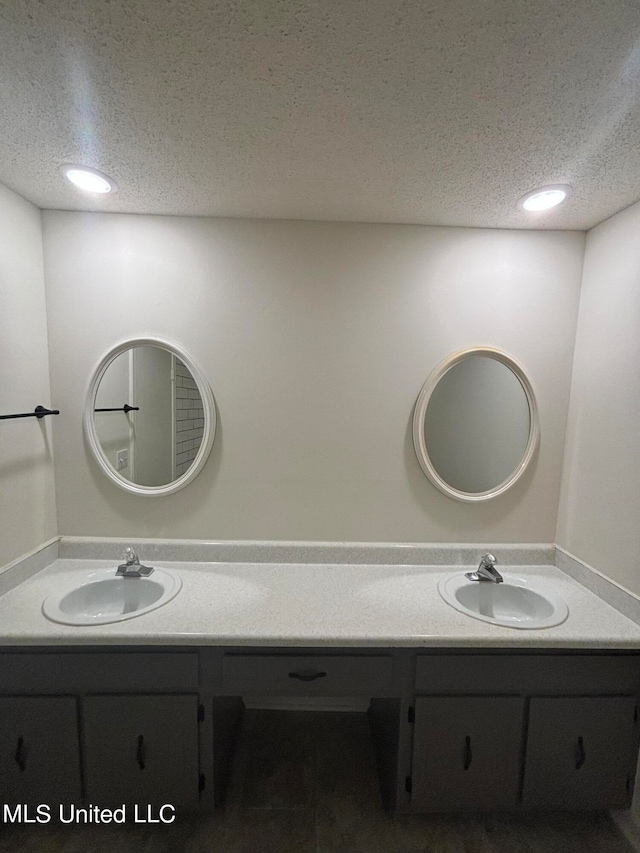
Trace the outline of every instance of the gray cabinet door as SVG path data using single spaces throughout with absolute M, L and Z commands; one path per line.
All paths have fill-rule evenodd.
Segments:
M 453 811 L 467 809 L 490 809 L 513 808 L 518 802 L 524 706 L 524 699 L 517 697 L 428 697 L 416 699 L 411 804 L 413 811 Z
M 523 804 L 528 807 L 595 809 L 626 806 L 630 803 L 637 750 L 634 718 L 636 703 L 634 697 L 531 698 L 523 794 Z
M 6 697 L 0 699 L 0 801 L 4 803 L 55 804 L 79 803 L 81 797 L 80 766 L 76 699 L 69 697 Z
M 193 695 L 108 696 L 87 696 L 83 701 L 83 717 L 87 798 L 90 802 L 107 805 L 140 804 L 158 807 L 166 803 L 183 808 L 191 808 L 197 805 L 199 797 L 198 725 L 197 715 L 198 697 Z

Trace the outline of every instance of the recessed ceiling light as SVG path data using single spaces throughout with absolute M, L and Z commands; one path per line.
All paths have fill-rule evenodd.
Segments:
M 64 165 L 60 167 L 61 173 L 72 183 L 77 187 L 82 190 L 95 193 L 103 194 L 115 191 L 116 185 L 112 179 L 97 170 L 75 165 Z
M 520 201 L 520 206 L 526 210 L 531 212 L 542 211 L 549 209 L 558 205 L 568 198 L 572 193 L 572 188 L 568 185 L 552 185 L 535 190 L 524 196 Z

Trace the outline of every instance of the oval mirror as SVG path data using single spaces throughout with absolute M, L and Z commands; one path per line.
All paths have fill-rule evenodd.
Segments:
M 138 494 L 168 495 L 181 489 L 194 479 L 204 466 L 214 440 L 216 416 L 213 394 L 201 371 L 184 350 L 174 344 L 155 338 L 140 338 L 122 342 L 106 353 L 95 370 L 87 394 L 84 417 L 85 434 L 97 461 L 109 478 L 123 488 Z
M 491 348 L 476 348 L 453 354 L 439 365 L 428 378 L 417 399 L 413 421 L 413 438 L 416 455 L 424 473 L 439 490 L 453 498 L 469 502 L 487 500 L 501 494 L 513 485 L 524 472 L 532 457 L 539 439 L 539 425 L 537 407 L 532 386 L 522 367 L 506 354 Z

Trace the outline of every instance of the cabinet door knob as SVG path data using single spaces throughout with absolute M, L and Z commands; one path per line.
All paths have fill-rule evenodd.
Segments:
M 465 739 L 464 749 L 463 766 L 463 770 L 467 771 L 471 765 L 472 759 L 471 739 L 470 736 L 466 736 Z
M 146 746 L 145 741 L 143 735 L 139 735 L 137 741 L 136 760 L 141 770 L 145 770 L 146 752 Z
M 308 682 L 323 678 L 327 676 L 327 672 L 319 672 L 316 670 L 305 670 L 298 672 L 291 672 L 288 674 L 290 678 L 299 679 L 297 680 Z
M 21 736 L 18 738 L 16 751 L 14 756 L 15 760 L 19 767 L 21 772 L 24 772 L 26 768 L 26 762 L 27 752 L 24 738 L 25 737 Z
M 576 760 L 575 767 L 578 771 L 584 764 L 586 760 L 586 752 L 584 746 L 583 737 L 579 736 L 577 740 L 576 753 Z

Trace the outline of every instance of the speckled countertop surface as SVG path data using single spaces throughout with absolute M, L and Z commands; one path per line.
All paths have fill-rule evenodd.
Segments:
M 443 601 L 436 588 L 442 575 L 469 570 L 469 566 L 259 563 L 245 562 L 154 562 L 181 577 L 183 584 L 180 594 L 161 608 L 141 616 L 118 623 L 84 627 L 67 626 L 49 621 L 42 613 L 42 602 L 50 593 L 69 581 L 69 573 L 81 573 L 90 568 L 114 568 L 114 560 L 59 558 L 0 597 L 0 645 L 210 645 L 318 647 L 435 647 L 640 649 L 640 627 L 556 567 L 550 565 L 504 566 L 504 572 L 543 582 L 569 605 L 569 619 L 555 627 L 538 630 L 522 630 L 497 626 L 463 615 Z

